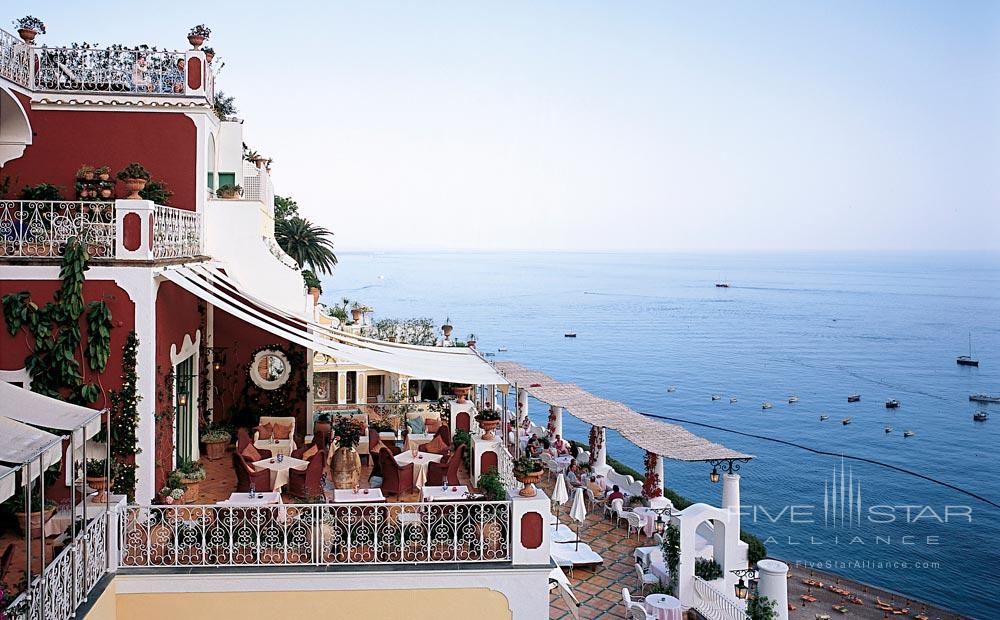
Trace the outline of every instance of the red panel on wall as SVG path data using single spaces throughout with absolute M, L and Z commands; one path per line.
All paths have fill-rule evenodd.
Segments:
M 471 425 L 469 412 L 462 411 L 464 412 L 459 412 L 456 416 L 456 425 L 458 430 L 470 431 Z
M 487 451 L 482 454 L 480 461 L 480 472 L 483 473 L 490 471 L 492 469 L 497 468 L 498 464 L 497 454 L 491 451 Z
M 147 250 L 153 250 L 153 245 L 155 224 L 155 220 L 156 216 L 154 214 L 149 217 L 148 229 L 147 244 Z
M 127 250 L 132 251 L 138 250 L 141 244 L 141 219 L 139 215 L 133 212 L 125 215 L 123 219 L 123 237 L 122 241 L 123 245 Z
M 520 523 L 520 537 L 521 545 L 528 549 L 535 549 L 541 546 L 543 538 L 543 520 L 541 515 L 537 512 L 529 512 L 522 515 Z
M 187 76 L 188 88 L 195 90 L 202 88 L 202 66 L 201 61 L 198 57 L 193 57 L 188 60 Z
M 94 166 L 110 166 L 113 173 L 133 162 L 139 162 L 151 173 L 152 178 L 164 181 L 172 192 L 171 206 L 189 210 L 196 209 L 196 189 L 204 186 L 204 180 L 197 177 L 196 170 L 198 146 L 195 122 L 182 113 L 125 112 L 98 110 L 32 110 L 25 105 L 34 135 L 33 144 L 27 147 L 22 157 L 6 163 L 3 167 L 3 175 L 15 180 L 16 188 L 48 182 L 60 187 L 64 199 L 75 199 L 75 173 L 82 163 Z

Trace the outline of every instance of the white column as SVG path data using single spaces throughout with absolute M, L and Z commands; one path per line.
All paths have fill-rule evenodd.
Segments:
M 151 273 L 144 270 L 135 270 L 140 272 L 137 284 L 127 289 L 135 305 L 135 330 L 138 340 L 137 354 L 136 385 L 137 393 L 144 396 L 137 405 L 139 417 L 136 432 L 137 440 L 140 451 L 136 456 L 136 501 L 141 504 L 150 504 L 157 491 L 155 483 L 156 437 L 156 415 L 157 401 L 155 396 L 158 392 L 156 370 L 156 293 L 158 285 Z M 170 369 L 162 369 L 164 374 Z
M 562 436 L 563 432 L 563 418 L 562 420 L 563 408 L 561 407 L 552 405 L 549 409 L 551 415 L 553 412 L 555 415 L 555 434 Z
M 600 448 L 595 456 L 595 461 L 593 469 L 596 474 L 605 475 L 611 469 L 607 462 L 606 429 L 603 427 L 599 427 L 600 439 Z
M 661 491 L 664 486 L 665 488 L 664 473 L 664 459 L 661 455 L 656 455 L 656 464 L 654 469 L 654 473 L 658 476 L 660 483 Z
M 155 219 L 155 202 L 143 200 L 117 199 L 115 203 L 116 232 L 115 243 L 115 258 L 119 260 L 140 260 L 145 261 L 154 260 L 154 245 L 152 237 Z
M 337 395 L 336 400 L 338 404 L 346 404 L 346 379 L 347 373 L 343 371 L 337 371 Z
M 517 405 L 516 416 L 519 423 L 526 416 L 528 416 L 528 392 L 523 388 L 517 388 Z
M 788 608 L 787 575 L 789 568 L 787 564 L 773 559 L 763 559 L 756 564 L 759 572 L 759 579 L 758 590 L 760 595 L 766 596 L 768 600 L 774 604 L 775 620 L 788 620 Z
M 550 560 L 551 528 L 547 525 L 552 521 L 551 500 L 540 488 L 534 497 L 522 497 L 516 491 L 512 492 L 508 491 L 508 498 L 511 502 L 512 552 L 512 565 L 546 565 Z M 541 540 L 531 540 L 537 536 Z M 531 548 L 525 544 L 530 542 Z M 536 512 L 537 516 L 529 514 Z
M 740 527 L 740 476 L 737 474 L 727 474 L 723 474 L 722 508 L 729 511 L 732 515 L 732 520 L 738 532 Z

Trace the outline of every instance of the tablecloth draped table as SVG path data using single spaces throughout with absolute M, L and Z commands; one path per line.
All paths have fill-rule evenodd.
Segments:
M 290 456 L 295 447 L 291 439 L 282 440 L 264 439 L 259 439 L 254 442 L 254 447 L 260 450 L 267 450 L 271 452 L 272 456 L 276 456 L 279 454 L 286 456 Z
M 443 487 L 434 485 L 433 487 L 428 486 L 422 489 L 421 497 L 422 501 L 428 502 L 453 501 L 462 501 L 468 499 L 469 490 L 467 486 L 463 485 Z
M 281 493 L 272 491 L 273 492 L 258 492 L 254 498 L 250 497 L 249 493 L 232 493 L 228 499 L 217 502 L 217 505 L 248 506 L 260 506 L 276 504 L 282 504 Z
M 407 451 L 432 441 L 435 435 L 431 433 L 409 433 L 406 437 L 403 448 L 404 451 Z
M 662 559 L 662 550 L 657 546 L 646 546 L 644 547 L 638 547 L 634 549 L 633 556 L 643 567 L 648 568 L 650 564 L 650 562 L 656 559 L 656 555 L 659 554 L 659 559 Z
M 397 464 L 403 466 L 413 463 L 414 465 L 413 474 L 414 484 L 418 489 L 422 489 L 425 484 L 428 464 L 432 462 L 440 462 L 444 455 L 418 452 L 415 458 L 411 451 L 404 451 L 394 457 Z
M 333 492 L 333 503 L 349 503 L 386 502 L 385 498 L 381 489 L 361 489 L 356 493 L 351 489 L 335 489 Z
M 643 532 L 647 537 L 651 537 L 656 531 L 656 520 L 659 514 L 648 507 L 638 506 L 632 510 L 643 519 Z M 664 521 L 668 518 L 664 515 Z
M 565 471 L 573 460 L 573 456 L 560 456 L 553 459 L 562 471 Z
M 667 586 L 670 584 L 670 578 L 669 571 L 662 556 L 662 552 L 660 552 L 659 557 L 660 558 L 650 557 L 650 563 L 648 567 L 648 572 L 655 575 L 659 580 L 662 585 Z
M 254 462 L 253 465 L 258 471 L 265 469 L 271 470 L 271 487 L 272 491 L 280 492 L 283 487 L 288 484 L 289 477 L 288 470 L 293 469 L 302 471 L 307 469 L 309 462 L 304 460 L 288 456 L 286 456 L 280 462 L 276 459 L 264 459 Z
M 679 600 L 675 597 L 663 594 L 654 594 L 646 597 L 644 604 L 646 611 L 658 620 L 683 620 L 683 611 Z

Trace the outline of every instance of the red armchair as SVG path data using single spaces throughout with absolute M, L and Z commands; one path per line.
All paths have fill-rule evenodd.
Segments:
M 378 457 L 383 479 L 382 487 L 381 488 L 384 494 L 394 494 L 398 496 L 403 493 L 408 492 L 414 488 L 414 479 L 413 475 L 414 465 L 411 463 L 404 466 L 399 466 L 391 454 L 388 450 L 380 450 Z
M 289 469 L 288 493 L 298 498 L 311 498 L 323 495 L 323 491 L 321 483 L 327 454 L 326 450 L 321 450 L 310 458 L 306 470 Z
M 461 444 L 448 460 L 438 463 L 429 463 L 428 468 L 426 482 L 426 486 L 439 486 L 444 484 L 446 479 L 449 485 L 456 486 L 460 484 L 458 476 L 458 470 L 462 462 L 464 456 L 465 444 Z
M 253 469 L 240 454 L 236 452 L 232 453 L 233 466 L 236 474 L 237 482 L 236 492 L 241 492 L 245 493 L 249 491 L 252 483 L 258 492 L 271 491 L 271 484 L 270 471 L 266 469 L 259 471 L 254 471 Z
M 237 453 L 241 454 L 246 447 L 253 444 L 251 437 L 245 429 L 239 429 L 237 436 Z M 271 451 L 264 449 L 256 448 L 262 458 L 270 458 L 272 455 Z

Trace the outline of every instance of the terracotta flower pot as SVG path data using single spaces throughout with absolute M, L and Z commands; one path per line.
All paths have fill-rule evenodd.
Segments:
M 51 508 L 40 512 L 33 512 L 30 519 L 31 535 L 36 538 L 42 535 L 43 524 L 47 522 L 55 512 L 55 508 Z M 27 514 L 23 512 L 17 512 L 16 515 L 20 523 L 22 532 L 26 531 L 28 524 Z
M 356 309 L 352 309 L 351 312 L 352 318 L 354 322 L 359 322 L 361 319 L 363 314 L 361 310 Z
M 139 200 L 142 199 L 138 192 L 142 191 L 145 187 L 147 182 L 145 179 L 129 178 L 124 181 L 125 188 L 129 193 L 127 199 Z
M 447 325 L 442 326 L 442 331 L 445 337 L 445 338 L 449 338 L 451 334 L 453 331 L 453 326 L 449 325 L 445 324 Z
M 112 481 L 103 476 L 97 477 L 86 476 L 87 485 L 91 488 L 97 491 L 97 495 L 95 496 L 94 501 L 99 503 L 105 501 L 107 491 Z
M 182 483 L 186 488 L 182 501 L 188 504 L 196 504 L 200 496 L 200 486 L 201 480 L 194 480 L 183 478 Z
M 102 198 L 110 198 L 112 193 L 110 189 L 103 189 L 99 191 Z
M 313 305 L 318 305 L 321 292 L 319 288 L 313 287 L 309 287 L 309 293 L 313 298 Z
M 456 396 L 458 404 L 463 404 L 467 402 L 467 397 L 469 393 L 471 388 L 468 386 L 457 386 L 452 388 L 452 393 Z
M 35 30 L 27 28 L 18 28 L 18 33 L 22 40 L 29 45 L 33 43 L 38 33 Z
M 204 42 L 206 37 L 199 35 L 189 35 L 187 38 L 189 42 L 195 50 L 199 49 Z
M 537 492 L 534 486 L 542 477 L 544 473 L 544 469 L 539 471 L 525 474 L 514 473 L 514 477 L 525 486 L 523 487 L 519 493 L 520 496 L 527 497 L 534 497 Z
M 352 489 L 359 484 L 361 469 L 361 465 L 360 456 L 354 448 L 340 447 L 334 452 L 332 465 L 333 473 L 333 484 L 336 489 Z
M 98 174 L 98 179 L 102 181 L 106 181 L 110 178 L 108 173 L 103 173 L 99 175 Z
M 213 60 L 215 55 L 214 53 L 207 53 L 205 54 L 206 60 L 206 62 L 210 64 Z
M 493 432 L 500 424 L 500 420 L 484 420 L 482 421 L 478 421 L 480 427 L 484 432 L 481 438 L 488 441 L 495 439 Z
M 225 458 L 229 441 L 225 440 L 220 440 L 216 441 L 207 441 L 203 442 L 206 448 L 205 457 L 209 460 L 219 460 Z

